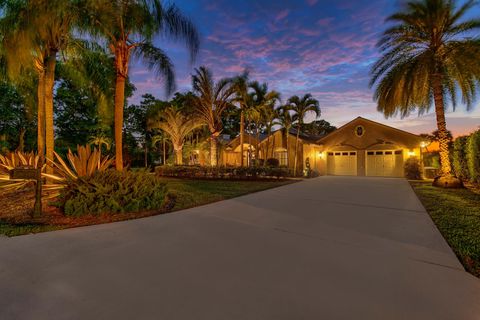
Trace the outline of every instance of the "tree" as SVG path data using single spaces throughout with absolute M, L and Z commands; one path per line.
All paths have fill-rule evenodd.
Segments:
M 9 73 L 18 75 L 24 73 L 26 69 L 36 70 L 38 78 L 37 100 L 38 104 L 38 118 L 37 122 L 38 130 L 38 151 L 41 159 L 45 149 L 46 158 L 53 159 L 54 153 L 54 93 L 55 71 L 58 54 L 77 44 L 72 32 L 74 27 L 79 27 L 82 6 L 88 7 L 89 1 L 56 1 L 30 0 L 28 1 L 5 1 L 1 3 L 2 17 L 0 24 L 3 36 L 3 46 L 6 52 L 7 62 Z M 47 167 L 47 171 L 53 172 L 53 168 Z
M 285 132 L 285 145 L 287 152 L 287 164 L 288 166 L 290 160 L 289 157 L 289 140 L 290 130 L 292 127 L 293 123 L 293 119 L 290 110 L 290 106 L 288 104 L 280 106 L 279 111 L 279 123 L 284 130 Z
M 457 9 L 454 1 L 444 0 L 418 0 L 407 2 L 403 10 L 394 14 L 386 19 L 394 24 L 386 30 L 378 43 L 382 56 L 372 67 L 370 86 L 376 86 L 374 98 L 377 102 L 378 108 L 385 116 L 390 117 L 399 113 L 403 118 L 416 109 L 420 114 L 429 111 L 434 104 L 440 145 L 441 177 L 434 182 L 435 185 L 454 186 L 460 183 L 453 175 L 449 155 L 448 138 L 445 115 L 448 99 L 452 103 L 454 110 L 457 102 L 457 91 L 460 90 L 462 97 L 468 108 L 472 106 L 477 90 L 480 77 L 480 40 L 476 37 L 471 37 L 473 32 L 480 28 L 479 19 L 465 20 L 465 16 L 476 4 L 474 0 L 467 1 Z
M 266 160 L 268 160 L 269 156 L 269 147 L 270 137 L 272 133 L 274 126 L 279 125 L 281 124 L 278 118 L 280 117 L 279 113 L 279 109 L 276 109 L 274 104 L 266 104 L 262 110 L 263 117 L 265 122 L 265 129 L 267 136 L 267 140 L 265 154 L 265 160 Z M 275 145 L 275 140 L 273 140 L 273 145 Z M 272 159 L 273 157 L 273 147 L 272 149 Z M 266 165 L 266 161 L 265 161 L 265 165 Z
M 180 110 L 174 107 L 170 107 L 160 112 L 148 120 L 149 128 L 152 129 L 161 129 L 164 133 L 168 135 L 173 146 L 175 155 L 175 164 L 179 165 L 183 165 L 183 146 L 187 135 L 195 129 L 202 126 L 203 122 L 196 118 L 193 118 L 186 115 Z
M 89 144 L 92 144 L 98 147 L 99 153 L 99 166 L 102 159 L 102 146 L 105 146 L 106 150 L 110 150 L 111 146 L 111 139 L 107 136 L 104 134 L 100 133 L 98 134 L 90 137 Z
M 308 135 L 317 136 L 322 136 L 330 133 L 336 130 L 337 129 L 336 127 L 331 125 L 328 121 L 324 120 L 316 120 L 304 125 L 303 132 Z
M 192 84 L 193 90 L 196 95 L 193 100 L 195 106 L 199 117 L 208 128 L 210 132 L 210 163 L 212 166 L 216 166 L 218 157 L 217 153 L 218 137 L 222 131 L 223 127 L 223 123 L 222 119 L 226 109 L 231 103 L 234 92 L 234 88 L 230 79 L 221 79 L 216 83 L 214 82 L 212 74 L 206 67 L 203 66 L 198 69 L 195 69 L 195 73 L 192 77 Z
M 299 137 L 306 115 L 313 113 L 317 119 L 320 115 L 320 109 L 318 100 L 314 99 L 311 94 L 306 94 L 301 98 L 297 96 L 292 96 L 288 101 L 289 108 L 293 113 L 293 119 L 296 126 L 296 138 L 294 160 L 294 176 L 296 175 L 297 167 L 298 149 Z M 288 134 L 287 137 L 288 140 Z
M 267 120 L 270 120 L 269 126 L 270 128 L 270 133 L 274 124 L 273 121 L 275 119 L 266 119 L 269 117 L 275 116 L 274 108 L 276 103 L 280 101 L 280 94 L 276 91 L 269 91 L 267 82 L 261 84 L 255 81 L 252 81 L 249 86 L 252 90 L 250 94 L 251 98 L 252 105 L 249 109 L 250 118 L 253 122 L 257 140 L 259 140 L 259 135 L 262 130 L 267 128 Z M 256 157 L 258 160 L 258 153 L 259 151 L 257 147 L 256 152 Z M 266 147 L 268 148 L 268 142 Z
M 241 75 L 238 76 L 233 79 L 233 85 L 235 89 L 235 97 L 233 101 L 237 103 L 239 107 L 240 113 L 240 144 L 241 164 L 242 168 L 244 165 L 244 156 L 243 158 L 244 150 L 244 145 L 245 123 L 245 111 L 249 108 L 251 101 L 250 102 L 251 97 L 249 94 L 249 75 L 248 71 L 244 71 Z
M 101 13 L 90 17 L 96 21 L 96 27 L 91 29 L 91 33 L 96 36 L 101 35 L 106 39 L 108 48 L 115 57 L 116 80 L 115 91 L 115 148 L 116 170 L 123 170 L 122 143 L 123 115 L 125 104 L 125 85 L 132 56 L 139 59 L 158 76 L 164 76 L 167 94 L 171 94 L 174 88 L 174 66 L 165 52 L 153 44 L 154 38 L 159 35 L 165 36 L 177 40 L 183 40 L 188 48 L 192 59 L 196 56 L 199 46 L 199 37 L 196 29 L 190 20 L 183 15 L 175 5 L 165 5 L 159 0 L 104 0 L 98 2 L 102 9 Z

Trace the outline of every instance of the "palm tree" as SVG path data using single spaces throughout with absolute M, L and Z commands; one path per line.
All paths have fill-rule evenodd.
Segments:
M 460 89 L 462 97 L 468 108 L 472 106 L 477 91 L 480 78 L 480 41 L 478 37 L 471 38 L 472 33 L 480 28 L 479 19 L 465 20 L 466 13 L 475 6 L 476 1 L 470 0 L 457 8 L 454 1 L 444 0 L 418 0 L 406 2 L 405 9 L 388 17 L 387 21 L 395 24 L 386 30 L 378 43 L 382 56 L 372 67 L 370 86 L 376 86 L 374 97 L 378 105 L 378 110 L 388 117 L 394 116 L 400 112 L 402 119 L 416 109 L 421 114 L 429 111 L 434 104 L 439 135 L 441 167 L 441 177 L 433 183 L 441 186 L 448 182 L 451 186 L 460 182 L 453 177 L 449 155 L 447 130 L 445 116 L 446 103 L 449 99 L 455 110 L 458 89 Z
M 226 109 L 231 103 L 234 92 L 234 88 L 230 79 L 222 79 L 215 83 L 212 74 L 206 67 L 203 66 L 198 69 L 195 69 L 195 73 L 192 77 L 192 85 L 195 95 L 193 101 L 200 118 L 210 131 L 210 163 L 213 167 L 217 165 L 217 140 L 223 128 L 222 118 Z
M 97 134 L 99 135 L 92 136 L 89 141 L 89 144 L 93 144 L 97 146 L 99 151 L 99 159 L 101 159 L 102 153 L 102 146 L 106 146 L 105 147 L 107 151 L 110 150 L 111 144 L 111 139 L 105 135 L 103 134 Z
M 186 138 L 190 132 L 204 125 L 203 122 L 198 119 L 187 115 L 177 108 L 173 107 L 168 107 L 168 108 L 158 113 L 152 118 L 148 120 L 149 129 L 159 129 L 169 136 L 173 146 L 175 155 L 175 164 L 179 165 L 183 165 L 183 146 Z
M 174 90 L 174 66 L 164 51 L 157 47 L 152 42 L 157 35 L 167 36 L 176 40 L 183 40 L 190 51 L 191 60 L 195 59 L 199 46 L 199 35 L 193 23 L 179 11 L 175 4 L 167 5 L 158 0 L 103 0 L 102 5 L 104 15 L 96 17 L 97 28 L 92 30 L 93 35 L 102 35 L 108 41 L 108 47 L 115 58 L 116 79 L 115 94 L 115 136 L 116 170 L 123 170 L 122 144 L 123 122 L 123 114 L 125 102 L 125 85 L 132 55 L 139 59 L 158 76 L 163 76 L 165 80 L 167 95 Z
M 288 143 L 290 130 L 292 128 L 293 122 L 292 116 L 290 112 L 290 107 L 288 104 L 282 106 L 278 109 L 279 117 L 279 122 L 280 126 L 284 128 L 285 134 L 285 145 L 287 152 L 287 167 L 289 164 L 289 141 Z
M 244 156 L 243 158 L 244 150 L 244 145 L 245 123 L 245 112 L 249 107 L 251 103 L 251 97 L 249 94 L 249 74 L 247 70 L 238 76 L 233 79 L 233 85 L 235 89 L 235 95 L 234 102 L 238 103 L 240 111 L 240 142 L 241 166 L 244 167 Z
M 11 75 L 19 75 L 29 68 L 36 70 L 38 78 L 37 94 L 38 104 L 38 152 L 42 160 L 45 151 L 47 158 L 54 159 L 54 138 L 53 99 L 56 61 L 58 53 L 66 50 L 72 43 L 72 29 L 78 25 L 81 10 L 78 1 L 55 1 L 31 0 L 29 1 L 3 1 L 0 6 L 3 14 L 0 23 L 0 27 L 2 31 L 2 46 L 5 51 L 8 69 Z M 87 6 L 88 1 L 84 1 L 83 5 Z M 54 169 L 50 168 L 46 169 L 50 171 Z
M 166 136 L 164 132 L 162 132 L 153 136 L 152 137 L 152 142 L 151 142 L 153 146 L 157 146 L 155 145 L 159 142 L 162 142 L 162 165 L 165 165 L 166 163 Z
M 279 109 L 276 109 L 274 104 L 269 104 L 264 106 L 262 110 L 265 126 L 267 137 L 266 149 L 265 154 L 265 160 L 267 160 L 268 160 L 269 156 L 269 147 L 270 137 L 272 133 L 273 127 L 281 124 L 279 120 L 280 115 L 279 114 Z M 273 138 L 272 156 L 273 158 L 273 152 L 275 144 L 275 135 Z M 266 161 L 265 162 L 266 165 Z
M 249 118 L 253 121 L 255 128 L 257 139 L 258 141 L 260 132 L 262 128 L 267 126 L 265 114 L 273 110 L 275 105 L 280 99 L 280 94 L 276 91 L 269 91 L 267 82 L 261 84 L 256 81 L 252 81 L 249 86 L 252 90 L 250 94 L 251 98 L 252 104 L 251 108 L 249 110 L 250 116 Z M 257 160 L 258 158 L 258 149 L 257 147 L 256 152 Z M 271 124 L 270 130 L 273 125 Z
M 314 99 L 311 94 L 306 94 L 301 98 L 297 96 L 292 96 L 288 101 L 288 105 L 290 106 L 290 110 L 294 112 L 293 117 L 295 123 L 297 128 L 294 159 L 294 176 L 296 175 L 297 167 L 298 149 L 299 137 L 302 125 L 307 114 L 313 113 L 316 117 L 320 117 L 320 111 L 319 104 L 318 100 Z M 288 138 L 288 132 L 287 134 L 287 140 Z

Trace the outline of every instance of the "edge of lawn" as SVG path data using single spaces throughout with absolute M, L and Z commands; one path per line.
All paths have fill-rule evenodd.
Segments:
M 178 198 L 182 195 L 188 194 L 193 198 L 199 195 L 173 189 L 171 193 L 176 196 L 175 204 L 170 210 L 162 209 L 124 213 L 93 215 L 89 215 L 79 218 L 72 218 L 72 224 L 50 224 L 30 222 L 25 222 L 17 224 L 0 219 L 0 237 L 12 237 L 74 228 L 139 219 L 176 212 L 213 203 L 267 190 L 274 189 L 302 181 L 301 179 L 263 180 L 240 180 L 200 179 L 165 178 L 167 185 L 170 183 L 180 183 L 184 182 L 184 185 L 193 184 L 212 184 L 216 183 L 221 185 L 230 186 L 234 183 L 247 184 L 260 184 L 263 186 L 256 188 L 248 188 L 245 190 L 234 192 L 234 194 L 221 195 L 204 193 L 204 197 L 200 201 L 189 204 L 183 204 L 179 205 Z
M 410 185 L 442 236 L 455 254 L 467 272 L 475 276 L 480 278 L 480 195 L 467 188 L 461 189 L 445 189 L 432 186 L 431 181 L 408 180 Z

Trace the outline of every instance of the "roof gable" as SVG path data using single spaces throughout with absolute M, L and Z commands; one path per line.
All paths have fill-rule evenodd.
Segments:
M 376 144 L 394 144 L 402 147 L 413 148 L 418 147 L 422 139 L 420 136 L 395 128 L 367 119 L 358 116 L 357 118 L 349 122 L 338 129 L 317 141 L 317 143 L 329 147 L 346 145 L 351 146 L 357 149 L 365 149 Z M 356 128 L 360 126 L 363 127 L 363 135 L 359 137 L 356 133 Z

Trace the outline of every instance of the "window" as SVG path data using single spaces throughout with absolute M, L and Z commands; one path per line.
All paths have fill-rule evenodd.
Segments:
M 361 137 L 363 136 L 365 132 L 365 128 L 362 126 L 360 125 L 355 128 L 355 134 L 357 137 Z
M 348 152 L 343 152 L 342 155 L 347 156 L 348 156 Z
M 287 166 L 288 164 L 288 160 L 287 151 L 279 151 L 275 152 L 275 158 L 279 160 L 279 165 L 282 166 Z
M 366 153 L 368 154 L 366 155 L 374 155 L 374 152 L 370 151 Z
M 336 152 L 335 155 L 336 156 L 340 156 L 342 154 L 340 152 Z
M 356 154 L 356 152 L 350 152 L 350 156 L 355 156 Z
M 378 151 L 377 150 L 376 155 L 383 155 L 383 152 L 382 151 Z
M 395 154 L 398 155 L 402 154 L 402 150 L 397 150 L 396 149 Z
M 329 152 L 328 155 L 329 156 L 333 156 L 335 154 L 333 152 Z
M 392 155 L 392 151 L 387 151 L 386 150 L 385 155 Z

